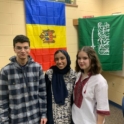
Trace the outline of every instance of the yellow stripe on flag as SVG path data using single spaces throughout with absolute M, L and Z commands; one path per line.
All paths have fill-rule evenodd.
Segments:
M 26 24 L 27 33 L 27 37 L 28 36 L 30 40 L 30 44 L 31 48 L 61 48 L 66 47 L 66 35 L 65 37 L 66 31 L 65 26 L 59 26 L 39 25 L 33 24 L 35 25 L 30 24 Z

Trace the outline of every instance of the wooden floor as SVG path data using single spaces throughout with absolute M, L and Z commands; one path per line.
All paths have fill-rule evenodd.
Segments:
M 122 110 L 121 109 L 114 106 L 115 105 L 110 104 L 110 116 L 106 116 L 105 124 L 124 124 L 124 118 L 122 112 Z

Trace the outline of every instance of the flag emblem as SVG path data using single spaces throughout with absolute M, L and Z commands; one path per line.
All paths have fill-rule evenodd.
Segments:
M 105 23 L 99 22 L 98 23 L 98 53 L 101 55 L 110 55 L 110 24 L 106 22 Z
M 41 34 L 40 33 L 40 37 L 44 44 L 45 43 L 55 43 L 55 37 L 56 39 L 55 31 L 53 30 L 48 30 L 50 29 L 46 30 L 43 30 Z

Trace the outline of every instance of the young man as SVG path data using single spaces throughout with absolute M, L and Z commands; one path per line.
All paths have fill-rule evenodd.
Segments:
M 11 62 L 7 65 L 1 69 L 0 76 L 0 124 L 46 124 L 47 121 L 46 116 L 46 88 L 44 79 L 44 75 L 42 69 L 42 67 L 37 63 L 29 56 L 30 48 L 30 42 L 28 38 L 26 36 L 22 35 L 17 35 L 13 40 L 13 45 L 16 56 L 11 57 L 10 60 Z

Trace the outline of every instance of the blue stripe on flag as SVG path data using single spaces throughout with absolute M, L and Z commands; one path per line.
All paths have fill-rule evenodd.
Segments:
M 64 25 L 65 27 L 65 5 L 64 3 L 56 2 L 45 1 L 39 0 L 24 0 L 25 6 L 26 20 L 26 24 L 35 24 L 50 25 Z

